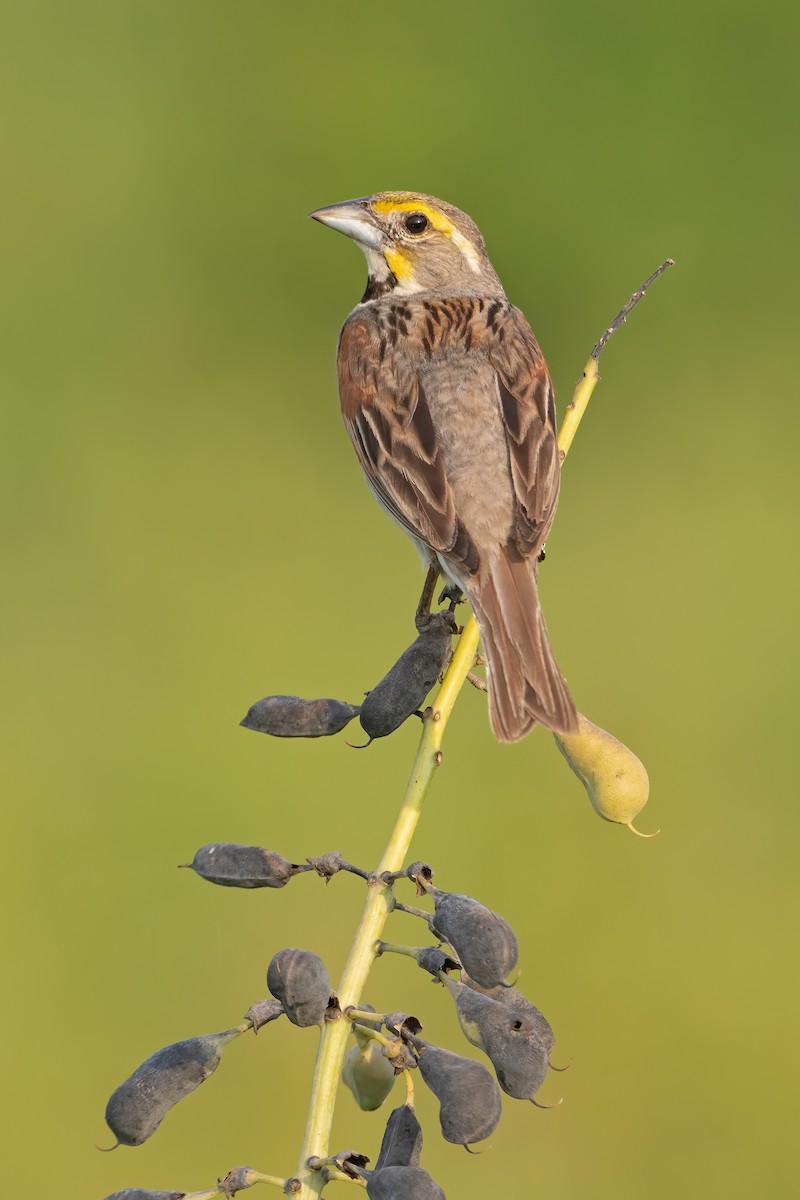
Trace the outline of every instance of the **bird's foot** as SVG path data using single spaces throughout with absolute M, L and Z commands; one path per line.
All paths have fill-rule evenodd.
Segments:
M 465 598 L 462 590 L 455 584 L 448 584 L 442 591 L 438 599 L 438 603 L 449 603 L 452 612 L 458 604 L 463 603 Z

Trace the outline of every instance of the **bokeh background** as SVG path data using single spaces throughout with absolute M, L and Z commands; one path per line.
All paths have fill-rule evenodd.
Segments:
M 4 700 L 4 1134 L 23 1193 L 78 1200 L 132 1185 L 199 1190 L 240 1162 L 282 1175 L 294 1172 L 317 1034 L 274 1026 L 231 1047 L 216 1077 L 175 1111 L 146 1146 L 102 1156 L 106 1096 L 149 1053 L 175 1039 L 230 1026 L 264 990 L 264 968 L 277 947 L 301 944 L 322 953 L 337 979 L 362 901 L 357 880 L 301 878 L 279 893 L 215 889 L 175 867 L 214 839 L 265 844 L 296 858 L 337 848 L 370 867 L 387 837 L 419 735 L 414 721 L 362 755 L 336 740 L 276 743 L 237 726 L 250 702 L 272 692 L 359 698 L 409 641 L 420 575 L 413 550 L 370 501 L 339 419 L 333 367 L 337 330 L 362 290 L 366 268 L 356 248 L 304 218 L 315 206 L 391 187 L 431 191 L 465 208 L 479 223 L 510 296 L 527 312 L 550 362 L 562 411 L 595 338 L 637 285 L 669 254 L 677 261 L 604 353 L 601 382 L 570 457 L 542 584 L 551 636 L 580 708 L 635 748 L 651 771 L 652 797 L 639 825 L 664 832 L 649 842 L 600 821 L 544 731 L 511 748 L 494 744 L 478 692 L 462 696 L 413 852 L 434 862 L 441 886 L 474 893 L 512 920 L 523 948 L 521 985 L 550 1017 L 571 1070 L 546 1082 L 541 1098 L 566 1102 L 552 1113 L 509 1101 L 489 1152 L 474 1158 L 440 1141 L 432 1100 L 419 1094 L 427 1138 L 423 1161 L 453 1198 L 513 1193 L 592 1200 L 790 1194 L 796 1089 L 796 513 L 797 5 L 786 3 L 473 3 L 408 6 L 203 0 L 34 1 L 3 5 L 0 56 L 4 183 L 0 193 Z M 419 1013 L 432 1040 L 460 1046 L 450 1002 L 402 959 L 378 963 L 368 999 Z M 342 1095 L 333 1143 L 376 1154 L 382 1123 Z M 397 915 L 389 929 L 398 941 L 423 940 L 413 919 Z

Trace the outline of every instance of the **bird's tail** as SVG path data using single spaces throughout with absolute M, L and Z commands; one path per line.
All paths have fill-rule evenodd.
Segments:
M 515 560 L 502 555 L 487 564 L 469 583 L 469 595 L 481 633 L 487 668 L 489 715 L 494 734 L 500 741 L 514 742 L 526 735 L 537 721 L 554 732 L 577 733 L 577 712 L 551 650 L 538 597 L 535 560 Z

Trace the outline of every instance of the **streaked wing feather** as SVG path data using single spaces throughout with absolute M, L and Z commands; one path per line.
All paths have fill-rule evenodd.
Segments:
M 539 553 L 555 514 L 560 484 L 560 464 L 558 454 L 555 410 L 552 388 L 544 359 L 525 318 L 517 309 L 511 309 L 500 327 L 504 336 L 496 339 L 490 349 L 490 358 L 498 376 L 502 413 L 507 433 L 512 480 L 516 499 L 513 541 L 522 558 Z
M 470 574 L 478 567 L 477 553 L 456 515 L 452 492 L 448 483 L 429 408 L 420 379 L 411 368 L 401 372 L 396 355 L 389 359 L 379 354 L 368 322 L 359 315 L 350 318 L 342 330 L 339 352 L 339 391 L 345 423 L 372 491 L 390 514 L 408 533 L 428 544 L 434 551 L 446 553 L 461 561 Z

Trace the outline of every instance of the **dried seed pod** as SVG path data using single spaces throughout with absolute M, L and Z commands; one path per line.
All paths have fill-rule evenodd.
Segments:
M 106 1107 L 105 1120 L 121 1145 L 139 1146 L 153 1134 L 170 1109 L 193 1091 L 215 1071 L 220 1061 L 222 1050 L 245 1030 L 246 1025 L 220 1033 L 196 1037 L 170 1045 L 156 1052 L 113 1092 Z
M 188 1193 L 180 1191 L 165 1192 L 138 1188 L 128 1188 L 110 1195 L 104 1200 L 212 1200 L 219 1195 L 219 1188 Z
M 392 1111 L 386 1125 L 376 1165 L 376 1171 L 387 1167 L 400 1166 L 418 1166 L 423 1142 L 422 1130 L 413 1108 L 407 1103 Z
M 367 1183 L 366 1189 L 369 1200 L 446 1200 L 445 1194 L 426 1171 L 417 1166 L 389 1166 L 366 1174 Z
M 484 987 L 492 987 L 501 983 L 518 963 L 518 943 L 514 932 L 505 920 L 481 903 L 464 894 L 443 892 L 432 887 L 429 891 L 435 902 L 435 911 L 431 923 L 432 930 L 452 947 L 461 963 L 468 973 Z
M 409 717 L 420 709 L 426 697 L 450 658 L 452 651 L 451 637 L 456 627 L 451 613 L 445 611 L 430 614 L 413 644 L 408 647 L 385 676 L 366 696 L 359 714 L 360 723 L 371 741 L 391 734 Z
M 497 1001 L 445 976 L 444 981 L 455 1001 L 457 1014 L 462 1030 L 469 1041 L 484 1051 L 491 1061 L 502 1089 L 513 1098 L 533 1100 L 547 1073 L 548 1065 L 548 1053 L 538 1036 L 533 1024 L 528 1018 Z
M 246 1013 L 244 1019 L 252 1023 L 253 1032 L 257 1033 L 260 1028 L 284 1014 L 283 1006 L 276 999 L 266 998 L 254 1002 Z
M 419 1052 L 419 1070 L 425 1082 L 438 1098 L 440 1106 L 439 1120 L 443 1137 L 453 1144 L 467 1145 L 484 1139 L 494 1131 L 501 1117 L 501 1097 L 495 1080 L 487 1069 L 475 1060 L 464 1058 L 454 1053 L 416 1040 L 415 1045 Z
M 645 767 L 633 752 L 609 733 L 578 713 L 578 733 L 573 735 L 554 734 L 556 743 L 572 769 L 584 785 L 593 808 L 604 820 L 625 825 L 639 836 L 650 837 L 656 834 L 643 834 L 633 826 L 633 821 L 646 804 L 649 796 L 649 780 Z
M 231 843 L 216 843 L 203 846 L 196 853 L 191 863 L 182 865 L 195 871 L 202 878 L 217 885 L 245 888 L 282 888 L 294 875 L 311 870 L 308 865 L 291 863 L 277 852 L 265 848 Z
M 483 988 L 462 969 L 461 982 L 471 989 L 499 1002 L 508 1008 L 531 1021 L 540 1040 L 550 1055 L 556 1040 L 551 1026 L 539 1009 L 514 987 L 500 985 L 490 988 Z
M 128 1188 L 110 1195 L 104 1200 L 183 1200 L 185 1193 L 173 1191 L 174 1192 L 159 1191 L 137 1188 Z
M 270 962 L 267 974 L 267 984 L 271 993 L 282 1005 L 290 1021 L 297 1026 L 306 1027 L 318 1024 L 322 1021 L 332 996 L 332 990 L 327 970 L 321 959 L 315 953 L 295 948 L 287 948 L 278 952 Z
M 359 707 L 334 699 L 327 698 L 307 699 L 292 696 L 276 695 L 263 698 L 252 705 L 240 723 L 243 727 L 278 737 L 299 737 L 312 738 L 330 736 L 339 732 L 359 713 Z

